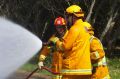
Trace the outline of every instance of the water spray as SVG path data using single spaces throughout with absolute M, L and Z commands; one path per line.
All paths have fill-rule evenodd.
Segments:
M 42 47 L 42 43 L 40 39 L 36 36 L 30 32 L 19 25 L 8 20 L 4 18 L 1 18 L 0 16 L 0 79 L 9 79 L 9 76 L 24 64 L 34 56 Z

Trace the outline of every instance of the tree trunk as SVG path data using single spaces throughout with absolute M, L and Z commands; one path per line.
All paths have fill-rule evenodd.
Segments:
M 91 4 L 89 12 L 87 16 L 86 21 L 88 21 L 89 23 L 92 13 L 95 3 L 95 0 L 93 0 L 92 4 Z
M 100 39 L 102 42 L 104 38 L 104 37 L 111 27 L 113 28 L 114 24 L 112 24 L 114 19 L 115 19 L 118 13 L 118 8 L 117 10 L 114 14 L 114 12 L 116 4 L 116 0 L 111 8 L 110 15 L 110 17 L 107 23 L 106 27 L 102 33 Z

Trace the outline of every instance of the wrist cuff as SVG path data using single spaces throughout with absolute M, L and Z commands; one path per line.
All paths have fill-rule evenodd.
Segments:
M 39 60 L 42 61 L 44 61 L 46 57 L 45 55 L 40 55 L 40 56 Z

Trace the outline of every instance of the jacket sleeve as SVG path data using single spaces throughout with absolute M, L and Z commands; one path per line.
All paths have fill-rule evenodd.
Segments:
M 41 51 L 40 50 L 39 61 L 44 61 L 47 56 L 52 50 L 53 46 L 49 45 L 45 45 L 45 47 L 44 45 Z M 56 36 L 54 35 L 52 35 L 48 41 L 49 44 L 51 38 Z
M 65 38 L 64 37 L 62 41 L 58 40 L 56 44 L 56 47 L 61 50 L 63 51 L 66 50 L 70 50 L 72 48 L 73 44 L 75 41 L 79 33 L 79 30 L 73 26 L 72 26 L 70 30 L 68 32 L 67 36 Z
M 105 54 L 102 44 L 99 39 L 95 38 L 94 37 L 90 45 L 91 55 L 91 59 L 93 60 L 97 60 L 102 58 L 106 55 Z
M 47 56 L 50 52 L 50 48 L 48 46 L 44 46 L 40 52 L 39 61 L 44 61 Z

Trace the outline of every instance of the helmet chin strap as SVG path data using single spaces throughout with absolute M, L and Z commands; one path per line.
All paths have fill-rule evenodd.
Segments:
M 62 33 L 61 37 L 63 37 L 65 35 L 66 31 L 65 29 Z
M 77 19 L 80 19 L 73 14 L 72 17 L 72 26 L 74 24 Z

